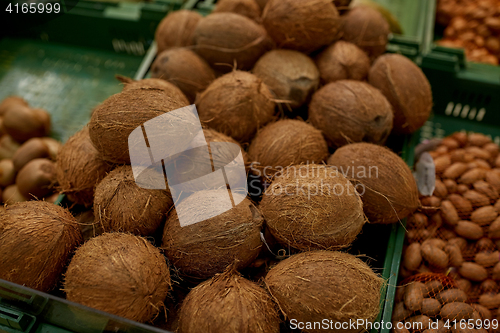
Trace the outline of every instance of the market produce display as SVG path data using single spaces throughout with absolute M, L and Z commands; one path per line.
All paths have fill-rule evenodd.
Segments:
M 495 65 L 499 65 L 500 61 L 500 1 L 496 0 L 483 0 L 479 1 L 463 0 L 438 0 L 437 4 L 436 23 L 444 27 L 444 38 L 437 43 L 441 46 L 465 48 L 467 58 L 472 61 Z
M 440 319 L 445 324 L 448 319 L 465 320 L 473 319 L 477 328 L 494 329 L 492 319 L 500 319 L 497 310 L 500 306 L 500 297 L 498 283 L 500 267 L 498 246 L 500 219 L 500 173 L 499 146 L 488 137 L 478 133 L 458 132 L 443 139 L 437 148 L 429 152 L 435 164 L 436 181 L 433 196 L 421 196 L 422 209 L 408 219 L 407 245 L 403 253 L 403 259 L 400 275 L 404 280 L 397 293 L 395 311 L 393 315 L 393 321 L 434 320 Z
M 56 159 L 62 143 L 49 137 L 51 128 L 50 114 L 46 110 L 31 108 L 25 100 L 17 96 L 12 96 L 3 100 L 0 104 L 0 185 L 1 202 L 8 204 L 33 200 L 45 200 L 53 202 L 57 196 Z
M 26 214 L 29 203 L 8 204 L 0 214 L 0 253 L 8 253 L 14 258 L 6 263 L 8 270 L 1 278 L 51 293 L 60 288 L 68 300 L 132 320 L 183 333 L 210 332 L 236 332 L 259 333 L 290 332 L 290 322 L 320 322 L 326 318 L 331 325 L 326 331 L 338 331 L 337 325 L 362 320 L 353 333 L 365 331 L 378 316 L 386 282 L 380 275 L 380 261 L 347 253 L 367 224 L 398 224 L 428 204 L 420 203 L 417 184 L 411 171 L 399 153 L 383 146 L 391 135 L 398 140 L 417 131 L 429 117 L 433 102 L 429 83 L 419 67 L 401 54 L 385 54 L 391 26 L 377 8 L 360 5 L 349 7 L 350 1 L 312 0 L 220 0 L 213 13 L 204 17 L 184 9 L 167 15 L 156 29 L 157 55 L 150 69 L 151 78 L 136 81 L 119 75 L 123 90 L 95 106 L 88 124 L 57 149 L 47 143 L 48 122 L 42 111 L 29 109 L 22 100 L 13 97 L 0 106 L 3 135 L 0 150 L 9 153 L 10 165 L 2 158 L 0 165 L 17 173 L 16 190 L 42 198 L 49 195 L 49 184 L 67 196 L 62 207 L 47 208 L 48 203 L 32 202 L 44 209 Z M 168 142 L 185 159 L 163 158 L 161 180 L 157 187 L 141 187 L 130 155 L 141 146 L 144 159 L 152 162 L 151 152 L 167 132 Z M 26 256 L 24 251 L 36 251 L 40 264 L 49 251 L 58 255 L 42 267 L 32 268 L 48 281 L 28 280 L 35 272 L 23 276 L 23 264 L 33 258 L 14 259 Z M 230 152 L 214 149 L 222 141 L 241 149 L 246 178 L 238 183 L 239 174 L 225 167 L 234 157 Z M 20 111 L 16 116 L 33 115 L 30 131 L 15 126 L 15 119 L 1 113 L 13 103 Z M 51 229 L 39 231 L 41 237 L 24 241 L 34 227 L 29 224 L 45 218 Z M 189 182 L 208 175 L 205 170 L 222 172 L 225 182 L 222 186 L 208 177 L 204 183 Z M 160 117 L 195 103 L 199 118 L 189 111 L 180 116 Z M 144 123 L 158 117 L 170 119 L 151 132 Z M 246 195 L 241 188 L 256 181 L 259 192 Z M 193 152 L 197 148 L 207 146 L 210 162 Z M 430 250 L 423 246 L 420 257 L 431 258 L 435 245 Z M 179 173 L 171 178 L 165 167 L 174 165 Z M 300 328 L 304 332 L 323 331 L 308 324 Z M 27 247 L 10 248 L 16 238 Z M 444 296 L 439 293 L 428 307 L 435 306 Z M 455 261 L 459 261 L 457 247 L 450 247 Z M 139 139 L 131 134 L 142 128 L 144 136 Z M 45 241 L 54 234 L 58 236 L 44 249 Z M 180 194 L 172 186 L 187 183 Z M 196 139 L 184 140 L 193 128 Z M 456 310 L 440 311 L 452 318 Z M 414 262 L 412 273 L 422 266 Z M 229 196 L 232 206 L 224 211 Z M 9 180 L 9 173 L 0 173 L 3 178 Z M 415 314 L 419 305 L 411 305 Z

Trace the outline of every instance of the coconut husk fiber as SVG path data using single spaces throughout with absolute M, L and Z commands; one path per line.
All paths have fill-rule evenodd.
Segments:
M 145 238 L 121 233 L 106 233 L 89 240 L 77 250 L 69 266 L 65 276 L 64 289 L 68 300 L 138 322 L 145 322 L 154 318 L 162 309 L 171 284 L 169 269 L 164 257 L 159 250 L 152 245 Z
M 380 291 L 384 281 L 365 263 L 353 255 L 341 252 L 319 251 L 312 251 L 294 255 L 284 260 L 271 269 L 265 279 L 266 286 L 274 299 L 287 319 L 295 319 L 299 322 L 321 322 L 325 317 L 334 322 L 346 322 L 362 319 L 373 323 L 379 312 Z M 304 329 L 303 332 L 311 333 L 328 332 L 340 332 L 356 333 L 363 330 L 350 329 Z
M 235 67 L 242 70 L 249 70 L 262 55 L 273 47 L 272 42 L 263 26 L 244 16 L 233 13 L 226 12 L 224 13 L 214 13 L 207 16 L 199 22 L 194 33 L 195 51 L 213 67 L 217 70 L 225 73 L 229 72 Z
M 138 235 L 142 235 L 146 236 L 154 233 L 165 219 L 166 214 L 173 205 L 173 201 L 169 192 L 165 190 L 154 190 L 142 188 L 137 185 L 135 181 L 131 166 L 126 165 L 118 167 L 109 173 L 97 186 L 95 190 L 94 205 L 94 214 L 96 222 L 101 225 L 104 231 L 112 231 L 129 232 Z
M 168 81 L 181 89 L 192 104 L 197 94 L 203 91 L 215 78 L 214 72 L 207 62 L 194 52 L 186 48 L 172 48 L 159 54 L 153 63 L 151 69 L 152 77 Z
M 322 82 L 326 84 L 334 81 L 351 79 L 352 80 L 365 80 L 370 69 L 370 60 L 366 53 L 354 44 L 344 41 L 338 41 L 334 44 L 333 44 L 320 53 L 316 59 L 316 63 L 320 73 Z
M 186 10 L 181 9 L 181 10 L 170 12 L 159 24 L 155 33 L 155 40 L 157 44 L 157 50 L 158 54 L 169 48 L 176 47 L 184 47 L 194 45 L 193 36 L 194 31 L 199 21 L 203 18 L 200 14 L 194 11 Z
M 335 169 L 322 165 L 307 164 L 291 166 L 275 176 L 272 182 L 265 192 L 259 206 L 271 233 L 282 245 L 305 251 L 315 249 L 339 249 L 349 246 L 360 232 L 366 220 L 363 211 L 363 204 L 359 195 L 350 181 Z
M 380 90 L 392 105 L 394 113 L 394 127 L 393 131 L 398 134 L 409 134 L 414 132 L 424 125 L 428 119 L 432 110 L 433 102 L 431 87 L 429 82 L 425 75 L 417 65 L 407 58 L 401 55 L 395 54 L 388 54 L 380 57 L 373 65 L 369 74 L 369 83 Z
M 379 56 L 385 53 L 390 31 L 389 24 L 382 15 L 377 10 L 367 6 L 357 6 L 350 9 L 346 14 L 342 16 L 340 33 L 343 40 L 353 43 L 359 47 L 368 54 L 369 58 L 373 61 Z
M 166 95 L 164 90 L 152 88 L 142 88 L 127 90 L 111 96 L 101 104 L 95 108 L 89 123 L 89 132 L 91 140 L 94 146 L 101 155 L 103 159 L 115 163 L 130 163 L 130 157 L 128 148 L 129 144 L 128 140 L 129 136 L 133 130 L 147 121 L 168 112 L 188 105 L 186 101 Z M 177 126 L 169 129 L 169 134 L 172 138 L 176 137 L 176 129 L 182 132 L 178 134 L 181 136 L 184 126 Z M 192 123 L 197 122 L 197 118 L 191 117 L 194 119 L 183 119 L 187 123 Z M 178 142 L 182 146 L 183 142 Z
M 93 204 L 94 198 L 94 188 L 106 175 L 113 168 L 112 164 L 103 160 L 92 144 L 90 139 L 88 125 L 69 138 L 67 142 L 60 149 L 56 163 L 56 175 L 59 186 L 58 188 L 61 193 L 65 193 L 70 201 L 89 207 Z
M 253 68 L 252 72 L 260 78 L 271 90 L 281 102 L 286 103 L 292 108 L 297 108 L 308 102 L 312 93 L 318 88 L 319 82 L 319 71 L 312 59 L 305 55 L 299 52 L 291 50 L 272 50 L 261 57 Z
M 180 308 L 178 333 L 200 332 L 211 333 L 276 333 L 280 332 L 278 311 L 275 304 L 267 292 L 259 285 L 244 278 L 231 268 L 202 283 L 190 291 Z
M 369 143 L 353 143 L 340 148 L 328 159 L 328 165 L 334 166 L 346 174 L 354 184 L 363 184 L 365 192 L 362 196 L 365 213 L 371 223 L 396 223 L 413 213 L 419 206 L 417 185 L 411 171 L 403 159 L 387 148 Z
M 300 51 L 305 53 L 309 53 L 318 49 L 323 46 L 328 45 L 338 38 L 339 20 L 339 15 L 337 9 L 331 0 L 269 0 L 262 14 L 263 23 L 270 36 L 274 39 L 278 47 Z
M 241 71 L 233 71 L 213 81 L 202 94 L 200 94 L 196 102 L 197 109 L 199 113 L 200 120 L 210 127 L 218 131 L 231 137 L 240 142 L 247 142 L 251 140 L 258 129 L 274 119 L 275 105 L 272 94 L 268 87 L 256 76 L 250 73 Z
M 258 3 L 254 0 L 218 0 L 215 7 L 212 13 L 230 12 L 242 15 L 256 21 L 260 20 L 261 12 L 261 8 Z
M 75 219 L 68 210 L 56 205 L 42 201 L 32 201 L 7 205 L 0 213 L 0 278 L 12 282 L 45 292 L 52 290 L 56 285 L 72 252 L 83 241 L 82 236 Z
M 331 147 L 339 147 L 349 143 L 362 141 L 380 144 L 384 144 L 392 130 L 394 116 L 390 104 L 381 92 L 365 82 L 350 80 L 342 80 L 327 84 L 313 95 L 309 108 L 309 119 L 312 125 L 321 130 Z
M 278 167 L 286 167 L 292 165 L 298 165 L 302 163 L 320 163 L 328 158 L 329 154 L 328 150 L 328 146 L 321 132 L 310 124 L 300 120 L 284 119 L 267 125 L 258 132 L 249 147 L 249 154 L 251 162 L 258 162 L 260 167 L 264 168 L 268 166 L 275 168 Z
M 238 270 L 249 265 L 259 254 L 262 244 L 260 233 L 263 221 L 251 202 L 246 198 L 236 206 L 222 214 L 197 223 L 181 227 L 177 214 L 177 210 L 172 210 L 167 218 L 163 235 L 162 247 L 170 261 L 183 275 L 196 278 L 206 279 L 224 271 L 228 266 L 237 262 L 236 266 Z M 229 191 L 225 189 L 196 192 L 179 203 L 177 207 L 181 205 L 185 207 L 198 207 L 188 211 L 193 215 L 186 217 L 187 221 L 197 218 L 199 214 L 211 215 L 214 210 L 218 211 L 218 205 L 223 205 L 228 192 Z M 232 193 L 233 197 L 242 199 L 240 194 Z M 212 203 L 217 201 L 217 207 Z
M 138 89 L 148 89 L 148 88 L 164 90 L 168 96 L 176 99 L 186 104 L 190 103 L 188 99 L 181 89 L 173 83 L 167 81 L 159 78 L 149 78 L 136 81 L 129 78 L 117 75 L 117 79 L 125 84 L 124 85 L 123 91 Z

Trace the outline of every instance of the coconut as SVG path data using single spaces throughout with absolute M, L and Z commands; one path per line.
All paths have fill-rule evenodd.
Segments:
M 117 163 L 130 163 L 130 158 L 128 149 L 129 145 L 128 139 L 133 130 L 142 125 L 144 122 L 173 110 L 189 105 L 180 98 L 176 98 L 169 96 L 163 90 L 151 88 L 140 88 L 138 89 L 130 89 L 111 96 L 94 109 L 89 125 L 89 132 L 93 145 L 105 160 Z M 175 139 L 177 131 L 180 136 L 185 131 L 186 127 L 182 126 L 175 126 L 169 129 L 169 136 Z M 192 119 L 184 119 L 185 122 L 191 124 L 199 121 L 193 115 Z M 179 137 L 179 143 L 182 150 L 182 138 Z
M 94 200 L 94 188 L 106 175 L 113 168 L 112 164 L 103 160 L 92 144 L 89 134 L 89 128 L 86 126 L 67 140 L 61 149 L 56 164 L 56 174 L 59 185 L 59 190 L 67 195 L 68 199 L 73 202 L 88 207 L 92 205 Z
M 262 15 L 263 23 L 270 36 L 274 39 L 278 47 L 297 50 L 307 53 L 314 51 L 323 46 L 331 44 L 334 40 L 338 38 L 339 20 L 339 15 L 337 10 L 331 0 L 304 0 L 300 1 L 292 0 L 269 0 Z
M 165 80 L 179 87 L 188 98 L 193 103 L 197 94 L 205 89 L 215 78 L 214 72 L 208 64 L 204 60 L 191 50 L 184 48 L 173 48 L 163 52 L 157 56 L 151 67 L 152 77 Z
M 271 298 L 265 290 L 257 284 L 246 279 L 231 269 L 227 271 L 203 282 L 189 292 L 182 304 L 179 315 L 179 333 L 199 332 L 212 333 L 228 333 L 241 332 L 264 333 L 280 333 L 280 321 L 276 307 Z
M 231 12 L 245 16 L 253 20 L 258 20 L 261 15 L 261 9 L 258 3 L 254 0 L 219 0 L 216 5 L 213 11 L 215 13 L 227 12 Z
M 119 231 L 132 233 L 145 236 L 153 234 L 163 221 L 166 214 L 173 204 L 171 196 L 169 192 L 165 190 L 154 190 L 142 188 L 137 185 L 135 181 L 131 166 L 126 165 L 118 167 L 109 173 L 97 186 L 95 190 L 94 205 L 94 215 L 96 220 L 102 227 L 104 231 Z
M 163 306 L 163 302 L 167 295 L 170 288 L 170 275 L 168 266 L 161 252 L 142 237 L 119 233 L 106 233 L 89 240 L 77 250 L 71 262 L 65 275 L 64 289 L 68 300 L 132 320 L 143 322 L 149 321 L 157 315 Z
M 380 291 L 384 280 L 373 272 L 367 264 L 350 254 L 338 252 L 322 251 L 315 251 L 297 254 L 279 263 L 269 271 L 265 279 L 266 286 L 274 299 L 287 319 L 292 319 L 306 323 L 321 322 L 326 318 L 332 321 L 330 332 L 335 332 L 339 331 L 353 333 L 364 331 L 360 326 L 353 329 L 334 329 L 336 323 L 346 323 L 362 320 L 373 323 L 379 312 Z M 316 327 L 305 326 L 304 332 L 311 333 L 325 331 Z
M 356 6 L 348 11 L 345 15 L 342 16 L 341 33 L 340 31 L 343 40 L 353 43 L 366 52 L 372 61 L 386 51 L 386 46 L 388 42 L 388 37 L 390 33 L 389 24 L 377 10 L 367 6 Z
M 156 78 L 152 78 L 144 79 L 136 81 L 126 77 L 117 76 L 118 80 L 125 84 L 123 91 L 126 91 L 138 89 L 160 89 L 166 92 L 168 97 L 174 98 L 180 101 L 185 104 L 189 104 L 189 101 L 186 96 L 177 86 L 170 82 L 160 79 Z
M 307 56 L 299 52 L 290 50 L 274 50 L 267 53 L 259 59 L 252 71 L 256 75 L 269 87 L 279 100 L 286 102 L 293 108 L 298 108 L 307 102 L 314 91 L 318 88 L 319 82 L 319 72 L 313 61 Z
M 283 245 L 301 250 L 320 249 L 339 249 L 349 246 L 360 232 L 366 220 L 363 211 L 363 205 L 360 197 L 355 188 L 348 179 L 333 168 L 329 168 L 323 165 L 308 165 L 292 166 L 277 174 L 263 196 L 260 206 L 270 232 Z
M 364 141 L 379 144 L 384 144 L 392 129 L 393 115 L 391 105 L 380 91 L 364 82 L 349 80 L 342 80 L 327 84 L 315 93 L 309 106 L 309 119 L 314 126 L 322 131 L 330 145 L 334 147 L 339 147 L 348 143 Z
M 51 193 L 57 182 L 55 163 L 45 158 L 38 158 L 30 161 L 19 171 L 16 177 L 16 184 L 20 193 L 27 198 L 42 198 Z
M 34 137 L 42 137 L 48 134 L 47 121 L 48 114 L 43 110 L 36 111 L 22 104 L 15 104 L 6 111 L 3 117 L 3 123 L 2 121 L 3 130 L 15 140 L 19 142 L 23 142 Z M 49 119 L 49 124 L 50 122 L 50 116 Z
M 157 52 L 160 53 L 169 48 L 174 47 L 184 47 L 193 45 L 193 34 L 198 22 L 203 18 L 200 14 L 194 11 L 184 10 L 177 10 L 169 13 L 159 24 L 156 30 L 155 36 L 155 40 L 157 44 Z
M 404 56 L 397 54 L 387 54 L 380 57 L 373 65 L 369 73 L 369 83 L 379 89 L 385 96 L 392 105 L 394 113 L 394 127 L 393 131 L 398 134 L 407 134 L 415 132 L 418 129 L 428 120 L 432 109 L 433 103 L 431 87 L 429 82 L 420 68 L 410 60 Z
M 236 262 L 236 266 L 239 270 L 249 265 L 259 254 L 262 244 L 260 237 L 260 232 L 263 220 L 253 205 L 248 199 L 235 192 L 231 193 L 234 202 L 240 202 L 234 207 L 228 206 L 228 190 L 223 189 L 196 192 L 176 205 L 176 209 L 171 211 L 165 224 L 162 246 L 171 263 L 180 270 L 181 274 L 197 278 L 207 279 L 218 273 L 222 273 L 228 266 Z M 223 213 L 196 223 L 201 216 L 212 216 L 227 208 L 230 208 Z M 177 211 L 186 212 L 182 215 L 184 226 L 181 226 Z
M 269 38 L 266 31 L 263 27 L 247 17 L 233 13 L 213 13 L 201 20 L 197 26 L 194 35 L 195 47 L 196 52 L 208 62 L 211 66 L 220 71 L 226 73 L 232 70 L 235 65 L 237 69 L 247 70 L 251 69 L 257 60 L 267 51 L 272 48 L 273 44 Z
M 2 116 L 11 108 L 19 105 L 27 107 L 29 106 L 27 101 L 26 101 L 22 98 L 18 96 L 10 96 L 6 98 L 0 103 L 0 116 Z
M 322 82 L 326 84 L 334 81 L 351 79 L 352 80 L 364 80 L 367 76 L 370 69 L 370 60 L 365 52 L 355 45 L 351 43 L 343 41 L 339 41 L 322 51 L 316 59 L 316 63 L 320 73 Z
M 228 135 L 240 142 L 246 142 L 251 140 L 258 128 L 262 127 L 273 119 L 275 104 L 272 99 L 273 97 L 268 87 L 256 76 L 250 73 L 239 71 L 234 71 L 217 79 L 211 83 L 203 93 L 199 95 L 196 103 L 201 121 L 206 123 L 210 127 L 220 132 Z
M 364 211 L 370 222 L 387 224 L 400 221 L 411 214 L 419 207 L 418 190 L 416 183 L 411 171 L 405 162 L 397 155 L 387 148 L 368 143 L 353 143 L 340 148 L 328 159 L 328 164 L 336 167 L 342 172 L 363 191 L 362 197 L 364 205 Z
M 252 162 L 258 162 L 260 167 L 286 167 L 292 165 L 297 165 L 303 163 L 320 163 L 329 157 L 328 146 L 320 131 L 315 128 L 311 125 L 300 120 L 285 119 L 269 124 L 259 131 L 249 147 L 249 155 Z
M 15 283 L 46 292 L 55 287 L 62 273 L 70 254 L 83 240 L 75 219 L 68 210 L 56 205 L 41 201 L 32 201 L 7 205 L 0 216 L 0 225 L 4 225 L 0 235 L 0 279 L 4 279 Z

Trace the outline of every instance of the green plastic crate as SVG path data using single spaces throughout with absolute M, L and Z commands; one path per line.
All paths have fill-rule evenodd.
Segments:
M 63 15 L 40 26 L 17 32 L 9 32 L 9 36 L 22 37 L 52 42 L 57 42 L 74 45 L 81 47 L 88 47 L 128 54 L 143 56 L 150 46 L 154 39 L 154 34 L 158 24 L 170 11 L 180 9 L 187 0 L 158 0 L 154 2 L 134 2 L 118 2 L 114 3 L 82 0 L 78 0 L 72 9 Z M 68 2 L 77 0 L 64 0 Z

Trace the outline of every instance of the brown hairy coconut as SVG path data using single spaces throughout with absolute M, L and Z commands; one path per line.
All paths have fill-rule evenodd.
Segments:
M 151 67 L 152 77 L 165 80 L 179 87 L 189 100 L 190 102 L 194 102 L 197 94 L 201 92 L 216 78 L 213 70 L 206 62 L 194 52 L 185 48 L 173 48 L 163 52 L 157 56 Z
M 270 36 L 274 39 L 278 47 L 297 50 L 302 52 L 309 53 L 331 43 L 338 38 L 339 20 L 339 15 L 337 9 L 331 0 L 269 0 L 262 14 L 263 23 Z
M 195 51 L 209 63 L 213 67 L 218 70 L 226 73 L 232 70 L 235 65 L 238 69 L 247 70 L 251 69 L 257 60 L 267 51 L 272 48 L 273 44 L 263 27 L 247 17 L 238 14 L 226 12 L 228 13 L 213 13 L 202 19 L 197 26 L 194 33 Z
M 340 148 L 328 159 L 328 164 L 334 166 L 353 182 L 364 189 L 362 196 L 365 213 L 370 222 L 386 224 L 398 222 L 413 213 L 419 206 L 417 185 L 411 171 L 405 162 L 397 155 L 387 148 L 368 143 L 353 143 Z
M 369 73 L 369 83 L 377 88 L 382 92 L 392 105 L 394 113 L 394 132 L 400 134 L 407 134 L 415 132 L 418 129 L 428 120 L 432 109 L 433 103 L 432 93 L 430 84 L 425 75 L 419 67 L 409 59 L 404 56 L 397 54 L 388 54 L 380 57 L 373 65 Z
M 390 30 L 388 22 L 385 19 L 376 9 L 366 6 L 356 6 L 348 11 L 345 15 L 342 16 L 340 33 L 343 40 L 353 43 L 366 52 L 372 61 L 386 51 L 386 47 Z
M 260 232 L 262 225 L 262 218 L 251 202 L 239 194 L 233 192 L 232 196 L 242 201 L 236 206 L 224 213 L 200 222 L 181 227 L 176 210 L 188 208 L 188 215 L 186 221 L 194 220 L 201 214 L 211 215 L 213 211 L 219 211 L 219 206 L 223 207 L 228 193 L 227 189 L 198 191 L 179 203 L 175 210 L 171 211 L 165 224 L 162 246 L 171 263 L 180 270 L 181 274 L 197 278 L 206 279 L 224 271 L 228 266 L 236 262 L 238 270 L 247 266 L 257 257 L 261 249 L 262 243 L 260 236 Z M 214 207 L 213 201 L 218 202 Z M 196 207 L 196 209 L 189 209 L 189 207 Z
M 269 271 L 265 279 L 266 286 L 274 299 L 287 319 L 295 319 L 299 322 L 321 322 L 324 318 L 341 323 L 362 319 L 371 322 L 375 320 L 379 312 L 380 291 L 383 284 L 383 279 L 373 272 L 368 265 L 353 255 L 341 252 L 319 251 L 299 253 L 279 263 Z M 353 333 L 363 331 L 363 329 L 350 329 L 336 330 L 333 323 L 330 332 L 335 332 L 339 331 Z M 302 331 L 309 333 L 323 332 L 322 328 L 307 328 Z
M 66 272 L 64 287 L 68 300 L 132 320 L 143 322 L 149 321 L 157 315 L 163 306 L 163 302 L 167 295 L 171 285 L 169 269 L 161 252 L 142 237 L 119 233 L 106 233 L 89 240 L 77 250 Z
M 214 13 L 227 12 L 231 12 L 245 16 L 253 20 L 258 20 L 261 15 L 261 9 L 258 3 L 254 0 L 219 0 L 216 5 L 213 11 Z
M 169 192 L 165 190 L 157 190 L 145 189 L 138 186 L 135 181 L 131 166 L 126 165 L 118 167 L 109 173 L 97 186 L 95 190 L 94 205 L 94 215 L 96 220 L 102 227 L 104 231 L 114 231 L 129 232 L 134 234 L 147 236 L 155 232 L 162 222 L 166 214 L 173 204 L 173 201 Z
M 94 109 L 89 125 L 89 132 L 93 145 L 105 160 L 116 163 L 130 163 L 130 159 L 128 147 L 129 145 L 128 138 L 133 130 L 147 121 L 168 112 L 189 105 L 186 102 L 178 98 L 168 96 L 164 90 L 149 88 L 141 88 L 127 90 L 111 96 Z M 177 126 L 168 130 L 173 138 L 177 127 L 179 131 L 183 131 L 183 126 Z M 185 119 L 186 122 L 196 122 L 196 119 Z
M 359 142 L 364 141 L 379 144 L 384 144 L 392 129 L 393 119 L 393 112 L 390 104 L 381 92 L 365 82 L 350 80 L 342 80 L 327 84 L 315 93 L 309 106 L 309 119 L 314 126 L 322 131 L 331 146 L 339 147 L 352 142 Z
M 370 60 L 365 52 L 355 45 L 351 43 L 343 41 L 338 41 L 321 52 L 316 59 L 316 63 L 320 73 L 322 82 L 326 84 L 334 81 L 351 79 L 354 80 L 364 80 L 367 76 L 370 69 Z
M 155 40 L 157 44 L 157 52 L 160 53 L 169 48 L 174 47 L 182 47 L 194 45 L 193 38 L 193 34 L 197 25 L 202 18 L 200 14 L 194 11 L 185 10 L 171 11 L 159 24 L 156 30 L 155 36 Z
M 10 96 L 4 99 L 3 99 L 1 103 L 0 104 L 0 116 L 3 116 L 6 112 L 7 111 L 14 106 L 19 105 L 25 106 L 27 107 L 29 106 L 27 101 L 22 98 L 18 96 Z
M 312 93 L 318 88 L 319 82 L 319 71 L 312 59 L 305 55 L 299 52 L 290 50 L 272 50 L 260 58 L 254 67 L 252 72 L 260 78 L 273 91 L 277 98 L 283 102 L 287 101 L 292 108 L 298 108 L 308 101 Z
M 256 135 L 249 148 L 249 155 L 252 162 L 258 162 L 261 167 L 271 166 L 272 167 L 286 167 L 292 165 L 297 165 L 303 163 L 320 163 L 326 159 L 329 155 L 328 146 L 323 136 L 320 131 L 311 125 L 300 120 L 284 119 L 267 125 L 260 131 Z
M 361 230 L 366 220 L 363 211 L 363 204 L 359 195 L 350 181 L 336 170 L 323 165 L 307 164 L 309 165 L 297 165 L 287 168 L 275 177 L 263 196 L 260 206 L 268 228 L 274 237 L 285 246 L 289 246 L 300 250 L 323 249 L 341 249 L 351 244 Z
M 177 99 L 183 103 L 190 103 L 186 96 L 181 89 L 172 83 L 162 79 L 156 78 L 149 78 L 136 81 L 132 79 L 125 77 L 121 76 L 117 76 L 118 80 L 125 84 L 123 90 L 123 91 L 127 91 L 137 89 L 160 89 L 165 91 L 169 97 Z
M 223 273 L 203 282 L 189 292 L 182 304 L 179 315 L 179 333 L 199 332 L 212 333 L 232 333 L 236 332 L 257 333 L 280 333 L 280 321 L 275 304 L 267 292 L 259 285 L 244 278 L 234 269 L 230 268 Z
M 0 279 L 4 279 L 15 283 L 46 292 L 54 288 L 60 277 L 71 253 L 83 240 L 75 219 L 68 210 L 56 205 L 42 201 L 30 201 L 6 206 L 0 215 L 0 224 L 1 228 L 0 237 Z
M 42 158 L 38 158 L 30 161 L 17 173 L 16 180 L 16 184 L 20 193 L 27 198 L 42 198 L 51 193 L 52 193 L 53 189 L 57 182 L 56 173 L 56 168 L 55 163 L 48 159 Z
M 203 93 L 199 95 L 196 103 L 201 121 L 206 123 L 210 127 L 220 132 L 228 135 L 238 141 L 243 142 L 250 141 L 258 129 L 272 120 L 274 115 L 275 105 L 272 94 L 268 87 L 256 76 L 250 73 L 241 71 L 234 71 L 217 79 L 211 83 Z
M 103 160 L 92 144 L 89 134 L 89 130 L 86 125 L 84 128 L 69 138 L 67 142 L 61 147 L 56 163 L 56 171 L 57 181 L 59 185 L 58 189 L 63 193 L 65 193 L 70 201 L 89 207 L 93 204 L 94 198 L 94 187 L 105 177 L 107 173 L 113 169 L 113 165 Z

